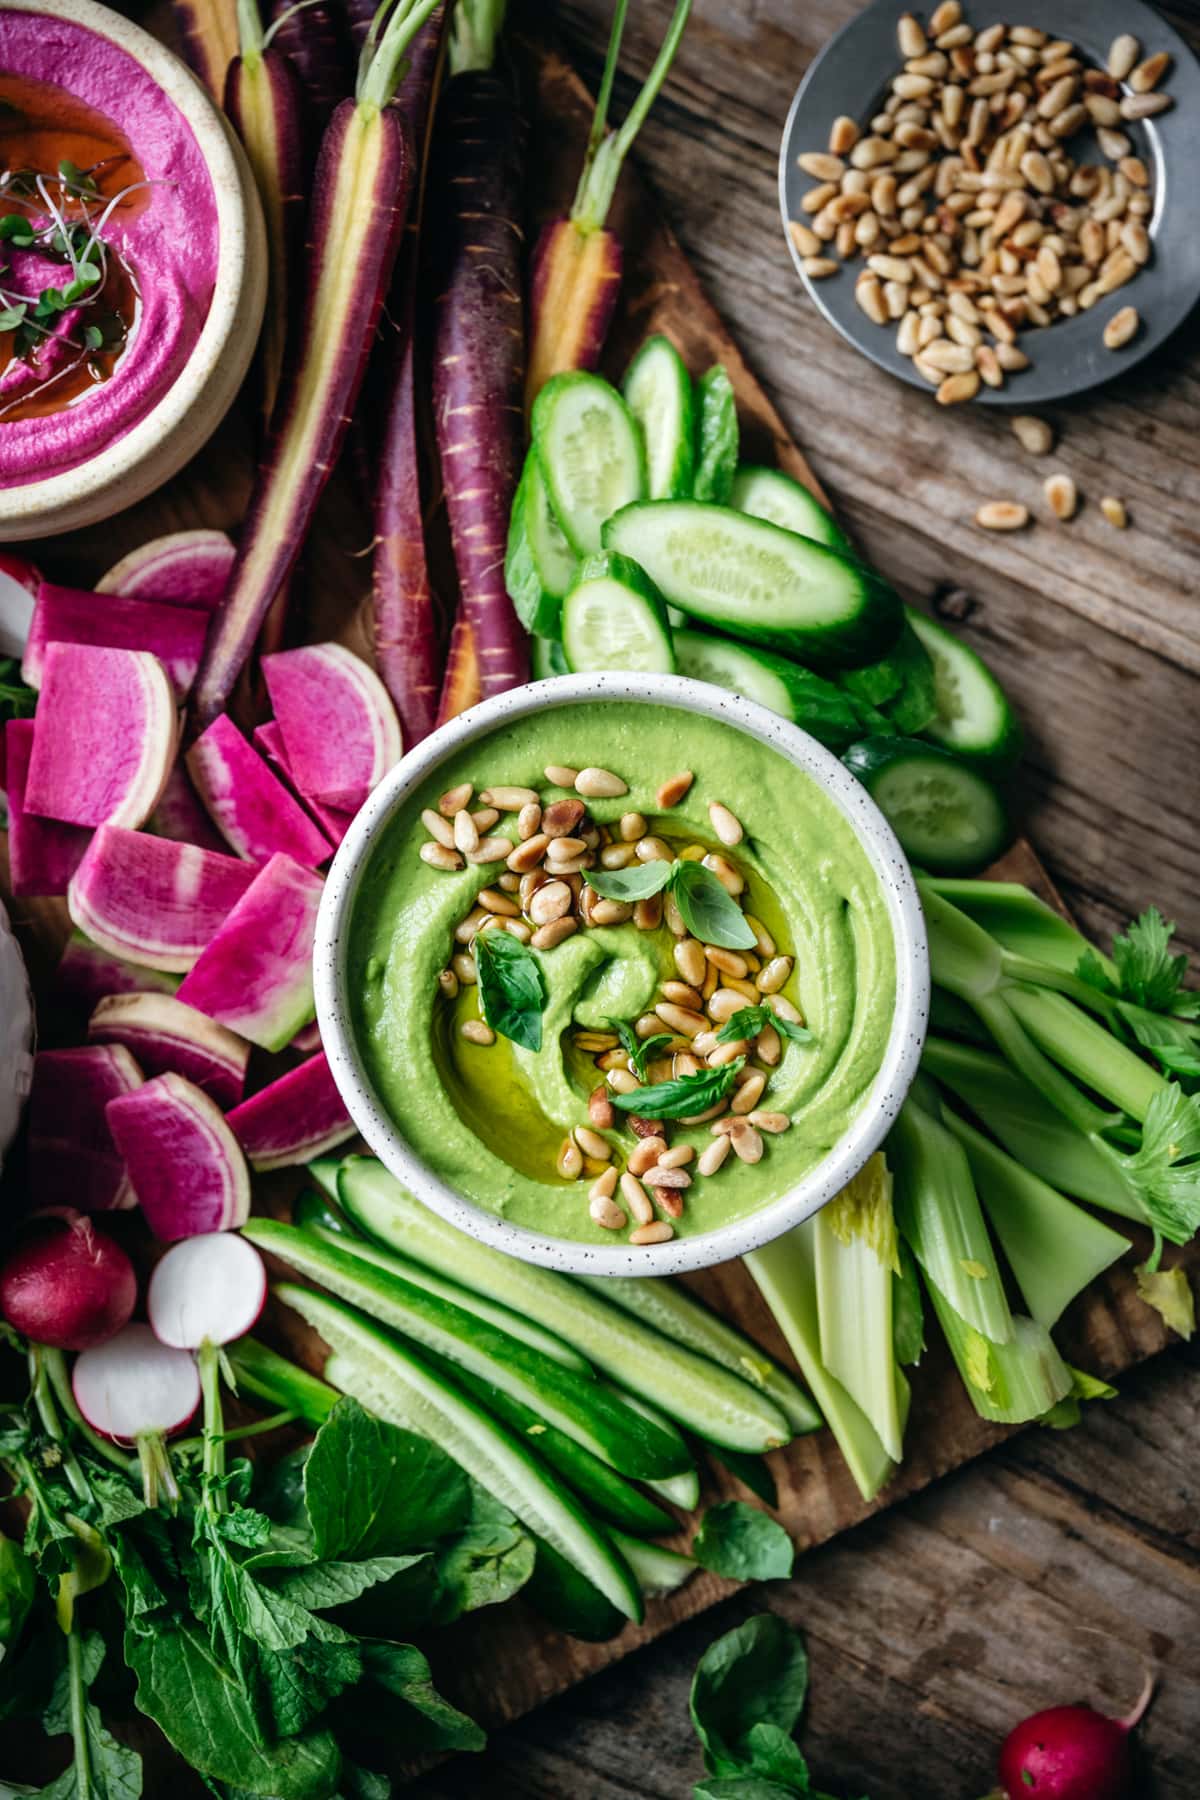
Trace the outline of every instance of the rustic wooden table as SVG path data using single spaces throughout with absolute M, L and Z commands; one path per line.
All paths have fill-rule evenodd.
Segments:
M 1200 533 L 1200 343 L 1193 322 L 1139 371 L 1085 400 L 1051 409 L 1061 440 L 1049 462 L 1027 458 L 999 413 L 942 411 L 852 353 L 805 302 L 782 240 L 774 191 L 779 136 L 792 92 L 816 49 L 855 12 L 854 0 L 698 0 L 676 68 L 640 141 L 641 163 L 725 319 L 865 551 L 908 596 L 958 619 L 1019 701 L 1031 733 L 1020 794 L 1027 828 L 1081 922 L 1101 936 L 1151 899 L 1178 921 L 1182 943 L 1200 949 L 1200 843 L 1192 821 L 1200 795 Z M 495 1736 L 486 1755 L 444 1766 L 409 1790 L 421 1800 L 516 1797 L 595 1800 L 641 1795 L 682 1800 L 702 1771 L 686 1708 L 691 1670 L 711 1639 L 766 1604 L 805 1630 L 814 1672 L 804 1743 L 819 1787 L 878 1800 L 970 1800 L 990 1786 L 995 1746 L 1013 1722 L 1037 1706 L 1080 1695 L 1119 1712 L 1132 1701 L 1148 1663 L 1162 1670 L 1162 1688 L 1145 1732 L 1156 1800 L 1193 1800 L 1200 1791 L 1200 1411 L 1196 1348 L 1172 1351 L 1124 1382 L 1122 1396 L 1066 1435 L 1035 1430 L 803 1560 L 793 1582 L 737 1597 Z M 1041 513 L 1040 479 L 1053 467 L 1070 471 L 1088 501 L 1074 523 L 992 538 L 971 524 L 981 499 L 1019 497 Z M 556 9 L 571 56 L 595 86 L 612 0 L 575 0 Z M 641 0 L 629 20 L 625 67 L 644 71 L 670 11 L 669 0 Z M 1095 502 L 1106 492 L 1126 499 L 1132 524 L 1122 535 L 1103 522 Z M 1200 44 L 1200 3 L 1174 8 L 1172 21 Z

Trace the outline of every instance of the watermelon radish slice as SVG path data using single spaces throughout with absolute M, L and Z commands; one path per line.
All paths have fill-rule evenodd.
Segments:
M 177 721 L 172 691 L 161 662 L 148 652 L 57 643 L 48 646 L 25 792 L 26 809 L 74 825 L 138 827 L 151 815 L 166 783 L 175 755 Z
M 363 661 L 339 643 L 324 643 L 264 656 L 262 667 L 275 716 L 281 730 L 288 768 L 301 795 L 345 811 L 357 811 L 375 785 L 399 759 L 403 751 L 399 720 L 393 704 L 377 674 Z
M 111 995 L 99 1000 L 86 1029 L 89 1043 L 125 1045 L 145 1075 L 150 1077 L 169 1072 L 181 1074 L 204 1091 L 224 1109 L 234 1105 L 242 1098 L 250 1047 L 246 1040 L 192 1007 L 167 994 L 144 992 Z
M 56 973 L 56 994 L 90 1014 L 101 999 L 111 995 L 150 992 L 173 994 L 178 985 L 177 976 L 128 962 L 89 940 L 80 930 L 72 932 L 62 953 Z
M 249 1173 L 238 1142 L 217 1105 L 199 1087 L 178 1074 L 166 1073 L 147 1082 L 136 1091 L 110 1101 L 107 1110 L 108 1125 L 125 1162 L 134 1193 L 153 1234 L 163 1242 L 241 1226 L 249 1215 L 250 1193 Z
M 288 1048 L 304 1055 L 308 1055 L 321 1048 L 322 1042 L 319 1026 L 315 1019 L 300 1029 L 290 1041 Z
M 323 884 L 322 879 L 283 854 L 273 856 L 229 914 L 180 987 L 178 997 L 266 1050 L 281 1050 L 314 1012 L 312 957 L 317 915 Z
M 27 775 L 35 731 L 35 720 L 12 720 L 4 727 L 5 779 L 7 783 L 10 875 L 12 894 L 18 898 L 63 895 L 86 850 L 92 834 L 88 829 L 43 818 L 26 810 L 25 801 Z
M 147 1288 L 147 1316 L 158 1341 L 174 1348 L 198 1350 L 205 1344 L 220 1347 L 250 1332 L 262 1312 L 267 1296 L 267 1274 L 260 1254 L 247 1239 L 228 1231 L 193 1236 L 172 1246 L 156 1264 Z
M 324 1052 L 320 1052 L 242 1103 L 228 1115 L 228 1123 L 255 1169 L 262 1170 L 305 1163 L 351 1138 L 356 1130 L 338 1093 Z
M 212 612 L 223 598 L 235 556 L 234 544 L 222 530 L 197 529 L 177 532 L 147 542 L 120 560 L 97 582 L 97 592 L 193 606 Z
M 277 721 L 270 720 L 255 728 L 253 734 L 254 746 L 269 763 L 317 823 L 332 847 L 336 848 L 341 842 L 354 816 L 353 812 L 330 807 L 310 798 L 299 796 L 288 766 L 281 731 Z
M 194 788 L 185 763 L 178 758 L 171 768 L 162 794 L 146 827 L 157 835 L 224 854 L 228 852 L 229 845 L 217 830 Z
M 41 576 L 34 566 L 19 556 L 0 550 L 0 656 L 21 658 L 28 635 Z
M 184 972 L 190 969 L 256 875 L 255 866 L 233 857 L 104 824 L 96 832 L 68 888 L 68 907 L 73 923 L 93 941 L 116 956 L 152 969 Z
M 109 1102 L 141 1090 L 143 1075 L 130 1051 L 121 1045 L 100 1045 L 36 1053 L 29 1105 L 29 1186 L 39 1205 L 70 1205 L 87 1212 L 110 1210 L 135 1205 L 135 1197 L 105 1114 Z
M 22 676 L 29 685 L 40 689 L 44 683 L 47 648 L 55 643 L 149 651 L 162 662 L 178 699 L 186 694 L 195 677 L 208 626 L 208 616 L 200 609 L 99 594 L 41 583 L 22 662 Z
M 328 859 L 332 848 L 323 833 L 226 714 L 219 715 L 187 751 L 186 764 L 194 787 L 229 845 L 239 854 L 262 862 L 278 851 L 311 868 Z

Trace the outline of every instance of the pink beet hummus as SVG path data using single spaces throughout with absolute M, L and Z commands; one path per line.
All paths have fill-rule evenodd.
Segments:
M 95 377 L 54 405 L 52 382 L 44 390 L 52 399 L 40 416 L 4 416 L 29 411 L 20 403 L 65 362 L 64 345 L 92 315 L 85 309 L 68 311 L 54 322 L 58 340 L 40 345 L 35 368 L 13 358 L 0 375 L 0 486 L 21 485 L 75 468 L 102 453 L 146 416 L 179 376 L 201 333 L 212 299 L 218 263 L 217 207 L 209 174 L 189 123 L 133 56 L 105 37 L 73 22 L 32 12 L 0 10 L 0 68 L 6 81 L 39 83 L 52 121 L 60 100 L 67 118 L 88 109 L 133 151 L 133 173 L 152 184 L 117 207 L 99 232 L 114 267 L 122 267 L 131 301 L 124 342 Z M 24 295 L 68 279 L 34 250 L 4 245 L 3 285 Z M 17 153 L 0 136 L 6 168 Z M 44 138 L 49 147 L 57 142 L 52 127 Z M 58 166 L 47 152 L 48 176 Z M 0 194 L 0 214 L 11 210 Z

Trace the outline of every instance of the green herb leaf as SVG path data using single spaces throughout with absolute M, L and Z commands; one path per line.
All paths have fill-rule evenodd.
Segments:
M 727 1501 L 710 1507 L 693 1542 L 692 1553 L 702 1566 L 729 1579 L 746 1581 L 789 1578 L 794 1564 L 794 1546 L 783 1526 L 760 1510 L 740 1501 Z
M 548 1000 L 543 972 L 535 955 L 513 936 L 498 928 L 476 934 L 472 946 L 477 968 L 481 1009 L 484 1020 L 493 1029 L 523 1048 L 537 1053 L 542 1045 L 542 1013 Z
M 673 865 L 675 871 L 671 891 L 688 931 L 702 942 L 730 949 L 748 949 L 754 947 L 756 939 L 739 906 L 715 875 L 698 861 L 681 861 Z
M 612 1103 L 618 1109 L 654 1119 L 681 1119 L 702 1113 L 722 1099 L 732 1090 L 745 1061 L 744 1057 L 738 1057 L 728 1064 L 641 1088 L 629 1094 L 611 1094 Z
M 660 1049 L 672 1041 L 672 1034 L 654 1034 L 644 1039 L 639 1039 L 634 1029 L 625 1021 L 608 1020 L 609 1025 L 617 1034 L 635 1072 L 641 1081 L 645 1082 L 647 1078 L 647 1063 Z
M 323 1611 L 350 1603 L 374 1586 L 391 1582 L 394 1577 L 420 1565 L 428 1565 L 432 1573 L 432 1560 L 429 1552 L 403 1556 L 373 1557 L 355 1561 L 328 1561 L 315 1563 L 310 1567 L 288 1571 L 276 1584 L 277 1590 L 293 1603 L 313 1611 Z
M 437 1588 L 431 1611 L 431 1621 L 443 1625 L 472 1610 L 503 1602 L 523 1587 L 533 1574 L 537 1545 L 509 1509 L 471 1479 L 471 1513 L 466 1527 L 438 1549 L 436 1556 Z
M 598 870 L 584 871 L 584 879 L 588 886 L 603 897 L 618 901 L 631 902 L 651 897 L 671 885 L 674 871 L 678 865 L 664 860 L 657 860 L 616 870 Z
M 12 243 L 15 248 L 30 248 L 36 239 L 30 219 L 22 214 L 8 214 L 0 218 L 0 240 Z
M 57 1736 L 73 1732 L 75 1717 L 82 1712 L 82 1746 L 87 1756 L 90 1781 L 84 1788 L 84 1772 L 75 1762 L 40 1792 L 41 1800 L 73 1800 L 85 1790 L 91 1800 L 138 1800 L 142 1793 L 142 1763 L 138 1753 L 118 1743 L 104 1727 L 98 1708 L 86 1697 L 104 1658 L 104 1643 L 98 1633 L 89 1633 L 82 1643 L 78 1669 L 65 1668 L 56 1685 L 42 1722 L 48 1735 Z
M 766 1505 L 775 1509 L 778 1505 L 777 1486 L 765 1456 L 732 1450 L 726 1447 L 706 1444 L 705 1449 L 709 1458 L 724 1467 Z
M 801 1795 L 812 1791 L 784 1785 L 756 1775 L 708 1776 L 692 1787 L 693 1800 L 794 1800 L 798 1791 Z M 820 1800 L 814 1794 L 811 1800 Z
M 27 309 L 24 304 L 18 304 L 0 309 L 0 331 L 8 332 L 16 330 L 24 320 Z
M 790 1735 L 804 1707 L 809 1668 L 802 1639 L 780 1618 L 768 1612 L 752 1618 L 712 1643 L 702 1658 L 692 1684 L 690 1703 L 691 1718 L 704 1750 L 706 1767 L 714 1775 L 738 1775 L 746 1768 L 737 1748 L 756 1724 L 767 1723 Z
M 35 1577 L 33 1564 L 18 1543 L 0 1533 L 0 1662 L 19 1639 L 35 1595 Z
M 356 1561 L 364 1558 L 401 1556 L 412 1550 L 424 1549 L 468 1523 L 470 1500 L 466 1475 L 438 1445 L 374 1417 L 349 1396 L 340 1399 L 316 1436 L 303 1471 L 304 1500 L 316 1557 L 322 1561 Z
M 1144 1122 L 1140 1149 L 1121 1160 L 1122 1167 L 1139 1190 L 1153 1228 L 1174 1243 L 1187 1243 L 1200 1229 L 1200 1099 L 1186 1094 L 1176 1083 L 1168 1083 L 1153 1097 Z
M 476 1751 L 485 1747 L 486 1737 L 480 1727 L 436 1692 L 427 1660 L 414 1646 L 374 1641 L 363 1645 L 364 1682 L 339 1705 L 339 1720 L 358 1718 L 367 1731 L 378 1737 L 381 1727 L 397 1738 L 409 1755 L 435 1751 Z
M 1167 1010 L 1180 987 L 1187 970 L 1187 957 L 1183 954 L 1171 955 L 1169 947 L 1175 928 L 1174 923 L 1165 921 L 1157 908 L 1151 907 L 1131 923 L 1125 934 L 1117 936 L 1113 943 L 1113 957 L 1125 997 L 1152 1011 Z
M 813 1034 L 808 1028 L 777 1016 L 768 1005 L 749 1005 L 735 1012 L 717 1034 L 718 1044 L 754 1037 L 770 1025 L 783 1037 L 798 1043 L 813 1042 Z

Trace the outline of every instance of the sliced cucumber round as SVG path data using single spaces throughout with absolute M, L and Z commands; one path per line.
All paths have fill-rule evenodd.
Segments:
M 1011 836 L 1004 804 L 995 788 L 980 772 L 944 749 L 913 738 L 871 738 L 850 746 L 842 760 L 867 789 L 891 825 L 908 857 L 933 872 L 963 873 L 986 866 L 1002 852 Z
M 739 433 L 734 390 L 723 365 L 715 365 L 702 376 L 697 386 L 696 465 L 692 494 L 696 500 L 721 504 L 729 503 L 738 457 Z
M 623 399 L 609 383 L 590 373 L 574 372 L 553 376 L 543 387 L 534 404 L 531 420 L 533 443 L 553 513 L 572 550 L 581 557 L 600 550 L 603 524 L 615 511 L 643 497 L 646 491 L 645 456 L 641 432 Z
M 852 667 L 884 655 L 897 642 L 904 614 L 896 593 L 872 571 L 822 544 L 730 508 L 694 502 L 659 501 L 629 505 L 608 521 L 603 532 L 605 547 L 628 555 L 643 568 L 668 603 L 732 636 L 781 651 L 808 665 Z
M 562 602 L 575 577 L 578 562 L 551 509 L 535 452 L 529 451 L 513 505 L 505 564 L 505 584 L 519 618 L 528 631 L 550 637 L 559 635 Z
M 940 745 L 1000 773 L 1013 766 L 1021 754 L 1023 735 L 1021 724 L 999 681 L 976 653 L 935 620 L 908 607 L 908 621 L 933 662 L 937 711 L 934 720 L 924 727 L 924 734 Z
M 582 565 L 578 581 L 562 605 L 562 647 L 571 671 L 615 670 L 642 673 L 674 673 L 676 665 L 671 632 L 662 598 L 636 562 L 611 551 L 590 557 Z
M 662 334 L 648 338 L 631 362 L 623 383 L 624 399 L 643 433 L 647 471 L 647 495 L 652 499 L 686 497 L 692 493 L 694 462 L 694 417 L 692 383 L 687 369 L 675 346 Z
M 851 702 L 834 683 L 775 654 L 712 635 L 684 629 L 673 633 L 678 673 L 739 694 L 762 705 L 803 727 L 827 746 L 841 749 L 861 734 L 861 723 Z
M 530 644 L 531 668 L 531 680 L 541 680 L 570 673 L 560 642 L 555 638 L 532 636 Z
M 854 548 L 831 514 L 806 487 L 780 470 L 754 465 L 742 465 L 735 474 L 730 502 L 736 509 L 804 536 L 853 557 Z

